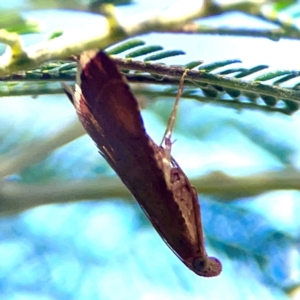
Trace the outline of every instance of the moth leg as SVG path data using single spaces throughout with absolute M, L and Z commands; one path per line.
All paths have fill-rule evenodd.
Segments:
M 171 140 L 169 137 L 165 137 L 165 138 L 164 156 L 162 160 L 163 166 L 164 174 L 167 185 L 168 188 L 171 189 L 171 147 L 172 145 Z

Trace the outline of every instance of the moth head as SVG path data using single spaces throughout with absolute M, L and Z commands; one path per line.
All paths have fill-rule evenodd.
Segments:
M 192 264 L 193 268 L 192 270 L 197 274 L 201 276 L 208 277 L 212 277 L 216 276 L 220 274 L 222 270 L 222 265 L 220 261 L 216 258 L 214 257 L 203 256 L 201 257 L 195 257 Z

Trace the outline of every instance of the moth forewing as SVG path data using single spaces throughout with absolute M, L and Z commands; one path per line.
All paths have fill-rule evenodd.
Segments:
M 88 52 L 82 54 L 78 63 L 77 85 L 74 92 L 70 87 L 64 86 L 66 93 L 75 107 L 80 120 L 87 132 L 96 143 L 100 153 L 115 171 L 136 199 L 156 230 L 171 249 L 189 268 L 199 275 L 207 277 L 217 275 L 217 269 L 220 264 L 217 260 L 217 267 L 212 270 L 210 261 L 205 252 L 198 200 L 194 191 L 184 173 L 170 155 L 171 145 L 171 140 L 167 141 L 167 150 L 157 145 L 146 133 L 137 102 L 113 61 L 102 52 Z
M 211 277 L 219 275 L 222 269 L 222 266 L 219 260 L 213 257 L 208 257 L 205 248 L 202 224 L 201 219 L 200 205 L 199 205 L 197 192 L 194 187 L 190 184 L 189 180 L 175 160 L 172 158 L 171 179 L 171 186 L 174 197 L 174 199 L 178 204 L 188 229 L 188 234 L 189 242 L 193 247 L 192 256 L 184 258 L 181 253 L 181 248 L 175 250 L 181 258 L 184 263 L 192 270 L 199 275 L 207 277 Z

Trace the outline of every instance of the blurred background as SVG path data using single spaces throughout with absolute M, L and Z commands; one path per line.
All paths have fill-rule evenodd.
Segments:
M 196 185 L 205 176 L 227 176 L 232 179 L 241 176 L 249 179 L 249 193 L 245 195 L 237 193 L 202 194 L 198 188 L 208 252 L 222 261 L 224 270 L 219 277 L 210 279 L 198 277 L 184 266 L 167 247 L 155 231 L 137 204 L 124 188 L 104 159 L 99 155 L 93 141 L 80 129 L 74 109 L 64 94 L 9 97 L 1 97 L 0 155 L 0 173 L 4 178 L 0 187 L 0 206 L 2 211 L 0 221 L 0 299 L 132 299 L 150 300 L 169 299 L 300 299 L 300 195 L 298 190 L 290 190 L 287 182 L 282 190 L 251 194 L 251 184 L 258 176 L 272 174 L 286 174 L 288 178 L 296 178 L 300 164 L 299 111 L 291 115 L 257 110 L 239 109 L 191 100 L 181 99 L 174 137 L 176 141 L 171 151 L 181 167 Z M 182 64 L 199 59 L 208 63 L 228 59 L 240 59 L 243 67 L 249 68 L 261 64 L 269 65 L 271 69 L 299 70 L 299 40 L 272 41 L 267 39 L 210 35 L 149 34 L 139 37 L 148 44 L 162 45 L 166 49 L 181 49 L 187 54 L 163 60 L 167 64 Z M 96 29 L 100 15 L 72 10 L 61 10 L 60 7 L 85 9 L 87 1 L 14 1 L 0 2 L 1 15 L 12 16 L 17 12 L 39 23 L 42 32 L 23 35 L 24 43 L 30 45 L 46 39 L 52 32 L 62 30 L 66 38 Z M 174 99 L 161 97 L 152 99 L 143 95 L 143 118 L 148 133 L 158 144 L 161 140 Z M 231 13 L 200 21 L 207 26 L 241 26 L 248 28 L 274 28 L 268 22 L 239 13 Z M 130 4 L 118 6 L 120 17 L 163 8 L 173 2 L 168 0 L 152 1 L 136 1 Z M 18 211 L 18 201 L 33 203 L 55 202 L 59 204 L 42 205 L 26 210 Z M 68 204 L 70 198 L 77 201 Z

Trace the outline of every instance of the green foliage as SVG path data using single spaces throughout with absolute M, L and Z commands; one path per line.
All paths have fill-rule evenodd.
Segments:
M 51 40 L 56 38 L 62 36 L 63 32 L 62 30 L 56 30 L 58 31 L 54 31 L 49 37 L 48 40 Z
M 296 3 L 297 3 L 297 0 L 285 0 L 283 1 L 275 1 L 274 6 L 273 5 L 274 10 L 279 11 L 281 11 L 287 8 Z
M 0 27 L 1 29 L 5 29 L 9 32 L 14 32 L 20 34 L 27 34 L 40 32 L 39 25 L 38 23 L 33 20 L 27 20 L 21 16 L 19 12 L 13 11 L 6 11 L 4 10 L 0 12 Z
M 196 100 L 215 103 L 225 102 L 224 104 L 235 107 L 253 108 L 265 110 L 266 106 L 271 111 L 281 112 L 285 114 L 291 114 L 299 109 L 300 92 L 298 90 L 298 83 L 289 88 L 284 88 L 279 85 L 299 76 L 300 72 L 293 70 L 282 70 L 267 72 L 268 65 L 260 65 L 249 68 L 229 68 L 231 64 L 242 63 L 237 59 L 232 59 L 206 64 L 201 61 L 193 61 L 181 66 L 169 66 L 165 65 L 165 74 L 158 74 L 156 69 L 160 69 L 161 63 L 156 65 L 150 61 L 163 59 L 186 54 L 180 50 L 163 50 L 163 46 L 153 45 L 145 46 L 145 42 L 139 39 L 134 39 L 123 42 L 107 50 L 110 55 L 125 54 L 124 66 L 122 66 L 122 70 L 127 77 L 129 81 L 142 82 L 148 81 L 148 83 L 164 84 L 168 83 L 178 85 L 179 83 L 180 75 L 174 76 L 174 67 L 179 74 L 186 68 L 193 69 L 200 65 L 199 70 L 199 77 L 196 73 L 189 81 L 188 75 L 185 86 L 187 90 L 182 97 L 194 95 Z M 50 80 L 74 80 L 76 71 L 76 63 L 71 63 L 64 61 L 57 61 L 44 64 L 41 68 L 26 72 L 22 75 L 11 75 L 11 80 L 20 80 L 24 81 L 33 80 L 44 80 L 39 84 L 40 92 L 35 86 L 33 93 L 47 93 L 47 88 L 43 87 L 43 82 Z M 131 61 L 130 68 L 126 67 L 126 59 L 138 59 L 143 56 L 155 52 L 155 54 L 149 55 L 142 59 L 148 64 L 143 65 L 142 61 L 138 60 Z M 254 77 L 254 79 L 245 81 L 246 77 L 262 71 L 266 70 L 264 74 Z M 11 82 L 9 95 L 14 95 L 14 84 Z M 6 84 L 3 84 L 2 91 L 2 95 L 6 95 Z M 202 92 L 202 96 L 196 90 L 200 88 Z M 168 89 L 164 89 L 164 93 L 169 93 Z M 140 71 L 140 66 L 143 66 L 144 71 Z M 261 104 L 259 100 L 263 101 L 264 105 Z M 4 81 L 10 78 L 3 78 Z M 267 81 L 269 84 L 262 84 Z M 228 101 L 230 98 L 235 101 Z M 53 93 L 50 88 L 49 93 Z M 173 82 L 169 80 L 173 78 Z
M 138 57 L 143 55 L 148 54 L 155 52 L 156 52 L 163 49 L 163 47 L 161 46 L 155 45 L 151 45 L 153 46 L 148 46 L 142 47 L 137 50 L 131 52 L 125 55 L 126 58 L 133 58 Z
M 128 50 L 130 50 L 136 47 L 145 45 L 145 41 L 138 39 L 131 39 L 118 45 L 114 46 L 108 50 L 106 50 L 107 53 L 111 55 L 115 55 L 119 54 Z
M 227 60 L 204 65 L 201 66 L 197 69 L 206 72 L 210 72 L 222 67 L 224 67 L 233 64 L 237 63 L 241 63 L 241 61 L 237 59 L 230 59 L 232 60 Z
M 166 58 L 180 55 L 184 55 L 185 53 L 184 51 L 178 50 L 170 50 L 168 51 L 163 51 L 159 53 L 148 56 L 145 59 L 144 57 L 144 61 L 151 61 L 160 60 Z

